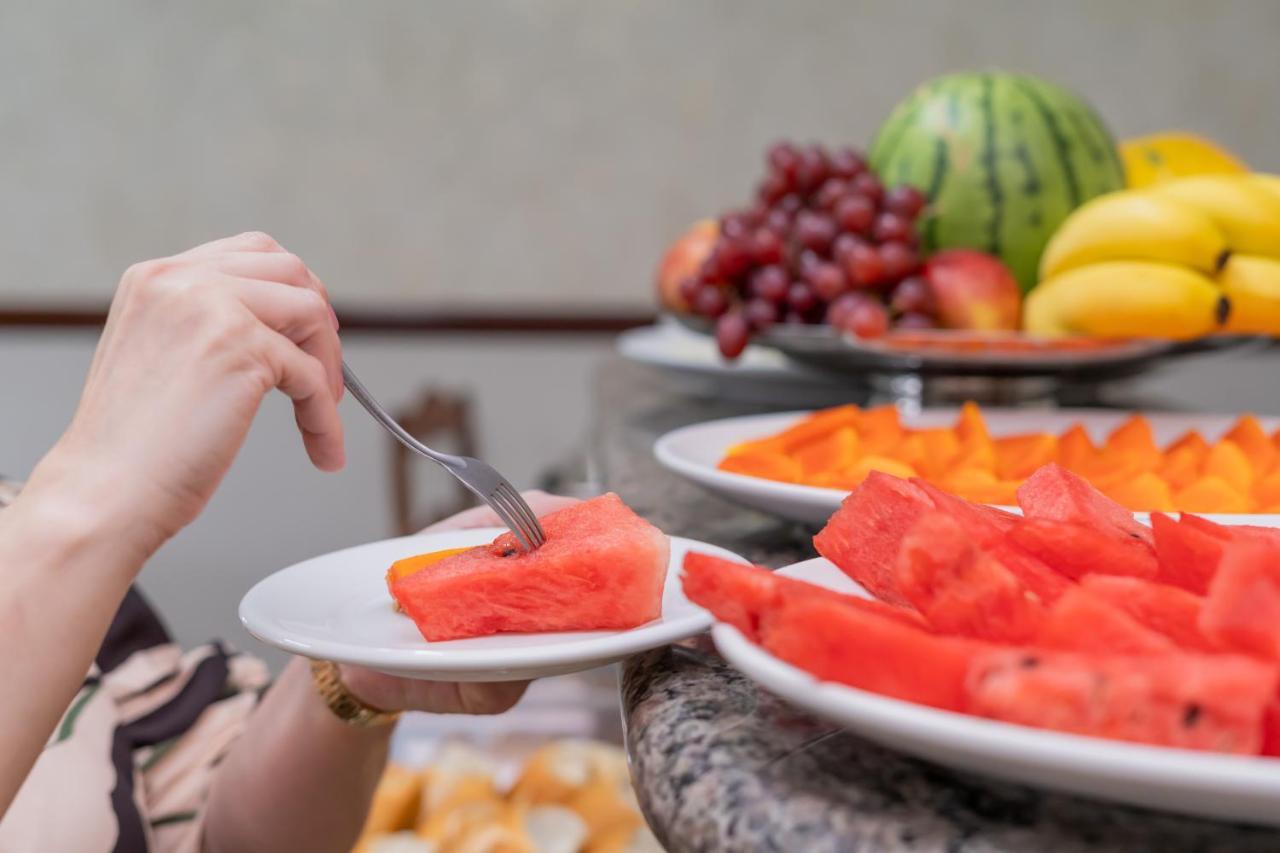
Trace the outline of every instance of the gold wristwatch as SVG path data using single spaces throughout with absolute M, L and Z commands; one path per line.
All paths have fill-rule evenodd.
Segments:
M 353 695 L 342 681 L 338 665 L 330 661 L 312 660 L 310 665 L 314 685 L 318 693 L 335 716 L 347 724 L 361 728 L 370 728 L 394 724 L 400 716 L 400 712 L 386 712 L 367 705 Z

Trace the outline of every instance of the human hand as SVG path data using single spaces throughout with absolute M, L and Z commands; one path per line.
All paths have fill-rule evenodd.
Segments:
M 386 711 L 416 710 L 437 713 L 496 714 L 508 710 L 518 702 L 527 687 L 527 682 L 458 683 L 425 681 L 400 678 L 357 666 L 340 665 L 341 679 L 347 689 L 365 704 Z M 426 528 L 425 533 L 484 527 L 500 527 L 504 524 L 488 506 L 479 506 L 454 515 Z M 575 498 L 552 495 L 542 491 L 533 490 L 521 493 L 533 512 L 540 517 L 578 502 Z
M 91 514 L 97 527 L 111 531 L 113 543 L 130 546 L 142 560 L 200 513 L 233 461 L 264 396 L 275 387 L 293 399 L 297 424 L 313 464 L 329 472 L 344 465 L 343 431 L 336 406 L 342 392 L 341 353 L 336 320 L 322 284 L 306 265 L 266 234 L 251 232 L 201 245 L 175 256 L 136 264 L 124 272 L 88 375 L 80 404 L 67 431 L 28 481 L 29 493 L 53 493 L 80 515 Z

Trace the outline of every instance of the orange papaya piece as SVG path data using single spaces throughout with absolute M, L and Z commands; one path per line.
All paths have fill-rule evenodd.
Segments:
M 1249 513 L 1250 503 L 1246 497 L 1219 476 L 1207 475 L 1199 478 L 1174 494 L 1174 505 L 1179 511 L 1197 513 Z
M 1280 469 L 1277 469 L 1254 483 L 1252 494 L 1255 502 L 1261 507 L 1268 507 L 1280 505 Z
M 979 406 L 971 401 L 967 401 L 962 407 L 954 429 L 957 436 L 962 443 L 981 439 L 984 443 L 990 441 L 990 436 Z
M 891 404 L 872 408 L 862 412 L 857 425 L 862 448 L 868 454 L 883 455 L 902 440 L 904 433 L 897 408 Z
M 1001 480 L 989 468 L 961 468 L 951 472 L 940 484 L 941 488 L 967 500 L 979 503 L 1007 506 L 1016 505 L 1016 491 L 1021 484 L 1021 480 Z
M 1163 457 L 1157 444 L 1149 421 L 1141 415 L 1133 415 L 1113 430 L 1104 444 L 1104 450 L 1110 453 L 1124 456 L 1141 470 L 1150 470 L 1156 467 Z
M 1165 512 L 1174 510 L 1173 494 L 1168 483 L 1152 472 L 1146 471 L 1134 477 L 1119 481 L 1101 490 L 1111 499 L 1131 510 L 1142 512 L 1160 511 Z
M 1253 469 L 1249 459 L 1239 445 L 1228 439 L 1222 439 L 1212 446 L 1203 463 L 1202 471 L 1204 475 L 1219 477 L 1231 486 L 1235 491 L 1246 495 L 1250 493 L 1253 482 Z
M 1222 437 L 1235 443 L 1245 454 L 1256 472 L 1264 472 L 1272 469 L 1276 461 L 1278 450 L 1262 427 L 1256 416 L 1248 413 L 1240 417 L 1232 428 Z
M 1069 428 L 1059 437 L 1058 444 L 1057 461 L 1062 467 L 1077 473 L 1090 467 L 1098 455 L 1098 449 L 1085 429 L 1082 424 L 1076 423 Z
M 1024 479 L 1043 465 L 1056 460 L 1058 449 L 1058 438 L 1050 433 L 1031 433 L 994 439 L 995 463 L 995 474 L 1002 479 Z
M 758 451 L 738 453 L 728 456 L 719 463 L 718 468 L 723 471 L 777 481 L 794 483 L 801 481 L 803 472 L 798 462 L 784 454 L 773 451 L 762 450 Z
M 824 473 L 814 477 L 812 481 L 813 485 L 850 491 L 859 487 L 874 470 L 905 479 L 916 476 L 915 469 L 903 462 L 886 456 L 868 455 L 860 458 L 851 466 L 843 470 Z
M 1178 451 L 1187 450 L 1196 453 L 1202 458 L 1207 454 L 1210 447 L 1209 443 L 1199 431 L 1193 429 L 1186 432 L 1165 449 L 1166 454 Z
M 859 436 L 853 427 L 847 426 L 838 429 L 822 438 L 807 443 L 791 453 L 791 458 L 798 463 L 804 476 L 808 476 L 819 473 L 834 472 L 848 468 L 856 461 L 859 450 Z
M 960 439 L 952 428 L 919 429 L 915 434 L 923 444 L 924 456 L 921 467 L 924 474 L 931 477 L 945 472 L 961 450 Z
M 1135 477 L 1145 472 L 1144 460 L 1123 451 L 1104 447 L 1097 454 L 1093 460 L 1076 472 L 1101 490 Z
M 850 404 L 814 412 L 776 435 L 759 441 L 754 450 L 769 450 L 786 453 L 792 452 L 804 445 L 822 438 L 842 428 L 857 426 L 861 413 L 859 406 Z
M 1206 443 L 1204 450 L 1189 445 L 1166 451 L 1163 460 L 1154 472 L 1176 490 L 1184 488 L 1199 477 L 1204 458 L 1208 452 Z

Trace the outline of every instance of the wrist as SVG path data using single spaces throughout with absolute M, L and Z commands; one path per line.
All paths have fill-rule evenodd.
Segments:
M 134 575 L 167 538 L 144 515 L 130 509 L 138 503 L 129 498 L 130 483 L 113 474 L 98 460 L 79 456 L 59 442 L 41 461 L 32 473 L 19 498 L 18 504 L 25 504 L 29 512 L 45 519 L 37 528 L 60 534 L 69 546 L 92 547 L 102 561 L 131 567 Z
M 349 668 L 327 661 L 311 661 L 310 666 L 313 686 L 333 716 L 345 724 L 361 729 L 390 729 L 398 720 L 399 712 L 369 701 L 351 686 L 350 676 L 364 671 L 359 668 Z

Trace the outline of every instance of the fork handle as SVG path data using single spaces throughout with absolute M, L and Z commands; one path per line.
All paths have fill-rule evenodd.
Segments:
M 344 361 L 342 365 L 342 373 L 345 386 L 354 398 L 394 437 L 411 450 L 447 467 L 450 463 L 457 464 L 462 463 L 461 459 L 432 450 L 409 433 L 381 406 Z

